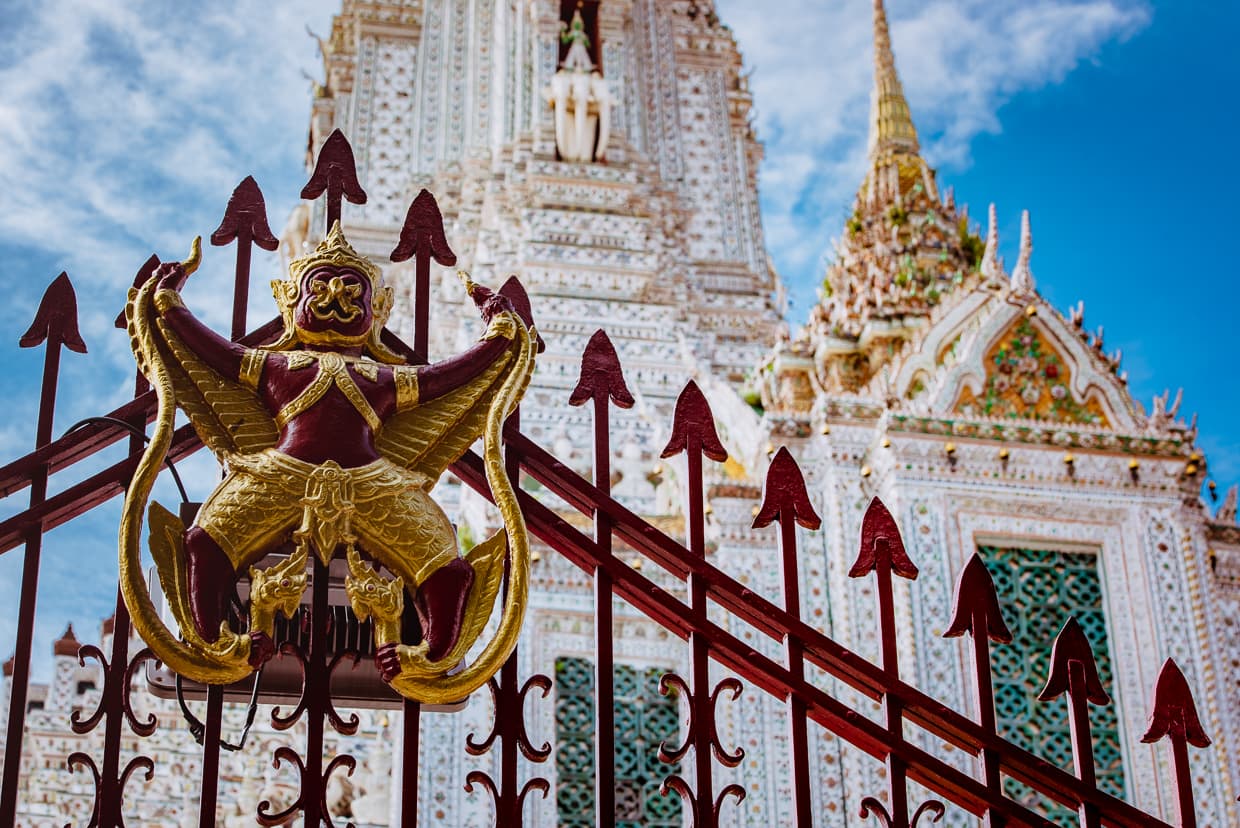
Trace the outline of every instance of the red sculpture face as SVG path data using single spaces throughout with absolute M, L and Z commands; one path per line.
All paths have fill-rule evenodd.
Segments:
M 327 339 L 334 344 L 351 344 L 365 340 L 370 331 L 373 320 L 371 282 L 354 268 L 325 266 L 310 271 L 303 279 L 294 318 L 295 323 L 300 330 L 311 335 L 327 335 Z

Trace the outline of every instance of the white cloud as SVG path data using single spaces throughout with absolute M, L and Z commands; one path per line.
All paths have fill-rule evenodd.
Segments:
M 801 318 L 821 273 L 820 262 L 837 234 L 864 172 L 872 70 L 872 18 L 868 1 L 785 0 L 774 15 L 766 5 L 745 0 L 717 0 L 720 16 L 735 32 L 747 64 L 755 70 L 751 80 L 766 157 L 761 180 L 768 245 L 780 269 L 802 301 L 792 317 Z M 897 64 L 928 160 L 942 168 L 959 168 L 969 163 L 970 144 L 979 134 L 1001 131 L 999 109 L 1014 95 L 1056 83 L 1108 41 L 1129 37 L 1150 22 L 1149 8 L 1137 0 L 900 0 L 887 3 Z
M 108 411 L 131 397 L 134 367 L 124 336 L 112 326 L 136 270 L 153 251 L 165 258 L 183 257 L 193 234 L 209 234 L 217 225 L 232 187 L 246 174 L 254 174 L 267 195 L 270 220 L 278 230 L 298 195 L 309 107 L 309 86 L 301 71 L 322 74 L 314 42 L 304 33 L 307 24 L 324 33 L 340 0 L 316 0 L 295 5 L 246 0 L 224 4 L 115 3 L 110 0 L 49 0 L 5 9 L 6 36 L 0 50 L 0 185 L 6 199 L 0 214 L 0 249 L 6 264 L 0 277 L 12 290 L 0 316 L 10 353 L 0 389 L 8 402 L 0 443 L 7 459 L 32 448 L 42 361 L 41 351 L 18 351 L 15 342 L 32 319 L 43 289 L 60 270 L 67 270 L 76 286 L 81 330 L 91 355 L 64 354 L 56 421 L 57 433 L 79 418 Z M 50 534 L 44 556 L 36 653 L 40 657 L 71 615 L 88 628 L 111 611 L 112 593 L 97 586 L 116 580 L 114 503 Z M 187 300 L 218 328 L 227 325 L 232 265 L 233 249 L 206 249 L 203 268 L 187 288 Z M 259 254 L 252 267 L 255 299 L 274 268 L 273 256 Z M 0 572 L 11 574 L 20 568 L 20 549 L 3 555 Z M 12 647 L 12 620 L 0 619 L 0 650 Z M 15 581 L 0 578 L 0 598 L 16 605 Z M 205 493 L 214 474 L 198 470 L 198 495 Z M 25 491 L 4 504 L 4 514 L 21 507 Z

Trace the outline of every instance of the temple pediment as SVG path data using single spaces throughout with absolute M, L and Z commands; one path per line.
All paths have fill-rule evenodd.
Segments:
M 1083 393 L 1073 387 L 1073 368 L 1070 359 L 1065 356 L 1035 317 L 1021 315 L 1016 318 L 993 343 L 983 358 L 984 374 L 979 389 L 964 383 L 951 409 L 953 413 L 994 418 L 1013 418 L 1107 427 L 1112 424 L 1101 394 L 1092 386 Z
M 1104 354 L 1099 337 L 1085 332 L 1078 311 L 1068 319 L 1035 294 L 1017 304 L 1012 296 L 991 295 L 965 324 L 947 325 L 927 336 L 927 346 L 945 345 L 933 368 L 922 372 L 922 382 L 926 389 L 918 409 L 936 416 L 963 417 L 985 420 L 1016 420 L 1127 431 L 1145 429 L 1150 423 L 1130 395 L 1124 378 L 1118 371 L 1118 357 Z

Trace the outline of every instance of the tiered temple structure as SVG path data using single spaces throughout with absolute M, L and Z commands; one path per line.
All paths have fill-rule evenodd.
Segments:
M 593 461 L 589 411 L 568 406 L 587 339 L 602 326 L 616 347 L 637 404 L 634 412 L 612 418 L 613 490 L 642 514 L 682 535 L 683 518 L 665 505 L 676 500 L 677 468 L 658 460 L 676 397 L 690 376 L 739 411 L 728 445 L 739 458 L 713 480 L 719 554 L 758 560 L 761 546 L 747 527 L 760 492 L 758 420 L 734 392 L 783 332 L 780 284 L 764 248 L 756 178 L 762 152 L 750 123 L 751 100 L 735 40 L 708 2 L 648 0 L 538 0 L 516 4 L 460 0 L 379 4 L 347 1 L 323 46 L 327 76 L 313 105 L 311 148 L 338 128 L 351 138 L 370 201 L 346 230 L 353 242 L 379 259 L 395 244 L 409 199 L 423 186 L 436 193 L 459 266 L 480 283 L 496 285 L 515 273 L 527 288 L 546 350 L 521 409 L 521 429 L 587 475 Z M 557 758 L 537 771 L 553 780 L 555 796 L 527 804 L 531 825 L 593 825 L 594 768 L 567 759 L 593 738 L 593 590 L 585 574 L 546 549 L 537 565 L 520 658 L 522 675 L 541 673 L 557 678 L 555 697 L 527 712 L 534 730 L 558 745 Z M 622 739 L 622 777 L 615 782 L 622 823 L 680 826 L 681 803 L 657 794 L 665 769 L 655 758 L 659 741 L 677 730 L 676 703 L 657 694 L 658 674 L 684 664 L 684 646 L 630 609 L 616 607 L 617 719 L 636 727 L 637 740 Z M 464 755 L 464 736 L 488 731 L 490 707 L 479 699 L 462 713 L 423 718 L 423 790 L 436 792 L 435 808 L 464 824 L 486 824 L 489 801 L 461 790 L 467 770 L 490 761 Z M 476 318 L 451 270 L 441 273 L 430 355 L 445 354 L 479 335 Z M 471 537 L 486 537 L 490 518 L 479 500 L 463 496 L 458 518 Z M 755 709 L 745 739 L 761 742 L 783 724 Z M 286 239 L 294 246 L 321 222 L 307 212 L 295 217 Z M 770 814 L 779 793 L 754 775 L 754 792 L 763 789 L 759 814 Z M 413 275 L 394 266 L 387 275 L 409 289 Z
M 1046 679 L 1049 654 L 1043 644 L 1072 613 L 1081 621 L 1112 692 L 1112 706 L 1094 709 L 1094 736 L 1102 784 L 1156 813 L 1170 799 L 1155 771 L 1167 755 L 1137 741 L 1158 666 L 1170 656 L 1183 665 L 1216 748 L 1192 756 L 1201 823 L 1228 824 L 1240 783 L 1240 679 L 1235 506 L 1210 515 L 1200 497 L 1207 463 L 1195 445 L 1196 425 L 1179 418 L 1179 398 L 1157 397 L 1148 412 L 1132 397 L 1117 353 L 1107 353 L 1101 331 L 1087 331 L 1081 304 L 1064 315 L 1039 296 L 1033 272 L 1030 216 L 1023 214 L 1018 260 L 1009 274 L 1000 256 L 994 206 L 984 242 L 923 157 L 895 66 L 885 8 L 874 4 L 875 70 L 868 169 L 826 275 L 818 304 L 798 338 L 776 347 L 760 372 L 764 426 L 803 461 L 827 529 L 826 560 L 830 634 L 851 648 L 877 655 L 873 598 L 847 578 L 863 509 L 875 494 L 893 509 L 921 571 L 916 581 L 905 583 L 902 639 L 921 688 L 963 710 L 974 705 L 965 661 L 955 643 L 944 639 L 953 585 L 972 554 L 979 553 L 995 579 L 1014 642 L 994 650 L 999 729 L 1041 756 L 1071 767 L 1068 734 L 1035 698 Z M 867 763 L 843 756 L 840 800 L 854 803 L 868 788 Z
M 1192 753 L 1200 825 L 1229 825 L 1240 789 L 1240 540 L 1234 489 L 1212 517 L 1199 496 L 1207 464 L 1169 395 L 1143 410 L 1079 306 L 1066 317 L 1039 296 L 1032 268 L 1032 236 L 1025 216 L 1018 261 L 1009 274 L 999 254 L 994 207 L 984 240 L 924 159 L 895 65 L 885 8 L 874 4 L 875 75 L 869 165 L 810 319 L 796 339 L 785 334 L 780 281 L 769 264 L 758 211 L 757 171 L 762 152 L 750 123 L 751 100 L 735 40 L 708 0 L 346 0 L 322 46 L 326 78 L 316 86 L 309 141 L 312 152 L 338 127 L 351 139 L 369 203 L 347 215 L 349 239 L 386 267 L 407 312 L 413 274 L 387 261 L 412 196 L 423 186 L 437 194 L 459 265 L 493 287 L 514 272 L 527 287 L 546 350 L 520 413 L 521 428 L 583 474 L 591 471 L 590 414 L 568 405 L 587 338 L 605 327 L 618 352 L 637 406 L 612 418 L 613 490 L 636 511 L 674 534 L 684 532 L 676 494 L 684 470 L 658 459 L 677 393 L 693 377 L 709 397 L 731 460 L 709 472 L 708 550 L 715 564 L 768 597 L 780 594 L 773 535 L 751 529 L 769 453 L 785 444 L 800 461 L 825 528 L 800 539 L 804 620 L 854 650 L 878 659 L 873 587 L 848 578 L 864 508 L 878 494 L 895 514 L 921 576 L 897 587 L 901 655 L 909 680 L 957 710 L 973 709 L 964 649 L 946 639 L 954 583 L 971 555 L 980 554 L 995 578 L 1014 642 L 994 649 L 999 730 L 1050 761 L 1071 767 L 1065 716 L 1033 701 L 1047 676 L 1047 641 L 1075 613 L 1092 644 L 1114 703 L 1095 709 L 1094 735 L 1103 784 L 1152 812 L 1174 820 L 1166 751 L 1138 742 L 1158 666 L 1172 655 L 1186 675 L 1214 749 Z M 519 657 L 521 677 L 542 672 L 555 680 L 551 696 L 526 705 L 531 739 L 553 744 L 553 759 L 524 771 L 551 780 L 551 796 L 526 802 L 528 826 L 594 826 L 593 592 L 586 576 L 545 548 L 537 564 Z M 668 768 L 654 757 L 660 740 L 678 741 L 683 711 L 656 690 L 660 674 L 686 665 L 686 646 L 626 606 L 616 603 L 617 825 L 681 826 L 686 816 L 678 799 L 657 793 Z M 743 785 L 749 797 L 720 815 L 727 826 L 793 825 L 784 706 L 749 692 L 718 707 L 722 742 L 743 746 L 746 760 L 721 780 Z M 34 696 L 31 786 L 49 793 L 28 803 L 29 826 L 83 819 L 86 783 L 55 769 L 75 747 L 67 711 L 94 709 L 95 673 L 60 653 L 54 684 Z M 492 708 L 482 693 L 461 712 L 423 714 L 421 797 L 423 817 L 445 825 L 490 826 L 490 799 L 463 789 L 467 772 L 495 761 L 464 752 L 466 735 L 488 733 Z M 399 825 L 387 736 L 400 714 L 369 710 L 348 747 L 362 763 L 347 789 L 332 791 L 333 813 L 360 826 Z M 883 790 L 880 765 L 818 730 L 811 741 L 817 825 L 856 824 L 860 800 Z M 257 798 L 280 799 L 281 776 L 259 764 L 275 738 L 260 713 L 248 748 L 228 760 L 219 824 L 249 824 Z M 451 271 L 435 285 L 431 358 L 454 352 L 481 329 Z M 449 484 L 440 493 L 468 537 L 484 537 L 494 519 L 481 502 Z M 194 780 L 192 740 L 165 727 L 143 749 Z M 160 825 L 178 824 L 197 792 L 163 787 L 143 795 Z M 283 233 L 284 257 L 298 256 L 324 222 L 305 204 Z M 733 618 L 717 619 L 774 658 L 781 652 Z M 878 710 L 817 675 L 816 680 L 864 713 Z M 175 719 L 175 703 L 142 694 L 139 703 Z M 241 730 L 241 710 L 231 709 L 225 737 Z M 944 824 L 974 824 L 949 809 Z

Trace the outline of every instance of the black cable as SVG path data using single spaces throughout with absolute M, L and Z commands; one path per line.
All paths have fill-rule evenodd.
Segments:
M 245 746 L 248 736 L 256 717 L 261 679 L 266 665 L 264 664 L 256 673 L 248 708 L 245 724 L 237 744 L 230 743 L 220 738 L 219 747 L 224 750 L 231 752 L 241 751 Z M 203 745 L 205 740 L 205 725 L 193 714 L 185 700 L 183 686 L 183 678 L 178 672 L 175 683 L 177 700 L 190 732 L 197 744 Z
M 149 442 L 150 438 L 144 431 L 133 424 L 117 418 L 106 416 L 95 416 L 86 418 L 75 423 L 66 430 L 62 436 L 66 436 L 88 425 L 105 424 L 116 426 L 125 429 L 134 435 L 142 438 L 144 442 Z M 172 476 L 183 502 L 188 504 L 189 498 L 180 476 L 171 460 L 166 457 L 164 461 Z

